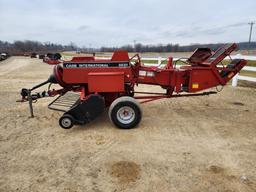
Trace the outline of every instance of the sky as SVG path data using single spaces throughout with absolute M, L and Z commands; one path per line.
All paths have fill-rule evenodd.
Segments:
M 79 46 L 84 47 L 119 46 L 136 43 L 149 44 L 169 44 L 167 43 L 186 45 L 196 43 L 214 43 L 237 42 L 248 41 L 250 26 L 247 22 L 256 21 L 256 0 L 150 0 L 0 0 L 0 40 L 12 42 L 16 40 L 36 40 L 42 42 L 49 42 L 64 44 L 69 44 L 72 42 Z M 256 25 L 254 25 L 252 40 L 256 41 Z

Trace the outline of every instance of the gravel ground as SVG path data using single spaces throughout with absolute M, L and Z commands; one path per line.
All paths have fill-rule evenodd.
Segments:
M 121 130 L 114 127 L 108 119 L 107 111 L 100 117 L 90 124 L 82 126 L 76 126 L 69 130 L 61 129 L 58 125 L 58 120 L 62 113 L 49 110 L 46 105 L 53 99 L 43 99 L 34 104 L 36 118 L 29 118 L 28 103 L 15 103 L 19 96 L 19 90 L 23 87 L 29 87 L 46 79 L 52 70 L 52 66 L 45 64 L 40 60 L 21 57 L 13 57 L 0 63 L 0 106 L 0 191 L 6 192 L 15 191 L 48 191 L 92 191 L 96 192 L 115 191 L 177 191 L 182 192 L 195 191 L 256 192 L 256 124 L 255 120 L 256 104 L 255 100 L 256 88 L 235 87 L 226 86 L 222 92 L 215 95 L 189 98 L 164 99 L 142 105 L 143 113 L 143 118 L 138 128 L 129 130 Z M 151 86 L 139 86 L 138 90 L 158 90 L 159 88 Z

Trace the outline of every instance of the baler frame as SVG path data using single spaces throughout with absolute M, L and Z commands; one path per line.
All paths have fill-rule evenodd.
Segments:
M 117 127 L 124 128 L 134 128 L 140 121 L 142 113 L 139 104 L 136 100 L 140 100 L 140 104 L 165 98 L 198 96 L 207 95 L 218 93 L 214 91 L 200 92 L 200 91 L 220 85 L 223 86 L 248 63 L 244 60 L 233 60 L 225 67 L 221 67 L 217 66 L 221 61 L 237 48 L 237 44 L 229 44 L 223 46 L 214 52 L 207 48 L 198 48 L 187 60 L 188 65 L 177 68 L 175 63 L 173 64 L 173 58 L 169 57 L 166 66 L 162 68 L 151 66 L 144 66 L 141 61 L 140 56 L 137 54 L 129 58 L 127 51 L 115 51 L 111 60 L 95 59 L 95 57 L 75 57 L 70 61 L 62 61 L 63 67 L 59 65 L 54 66 L 53 73 L 48 80 L 30 89 L 21 89 L 22 101 L 29 101 L 31 116 L 33 116 L 32 100 L 48 96 L 52 97 L 58 95 L 59 97 L 49 104 L 49 109 L 57 110 L 52 105 L 68 92 L 71 91 L 80 93 L 80 97 L 72 104 L 68 110 L 62 110 L 64 114 L 59 121 L 62 128 L 70 128 L 75 124 L 83 124 L 89 122 L 94 119 L 102 113 L 105 107 L 109 107 L 109 115 L 110 119 Z M 157 85 L 165 89 L 166 93 L 143 92 L 135 91 L 134 87 L 139 84 Z M 50 90 L 35 94 L 30 92 L 48 83 L 56 83 L 64 88 L 57 90 Z M 134 96 L 134 94 L 143 94 L 139 95 Z M 134 65 L 130 64 L 134 61 Z M 187 94 L 180 94 L 185 92 Z

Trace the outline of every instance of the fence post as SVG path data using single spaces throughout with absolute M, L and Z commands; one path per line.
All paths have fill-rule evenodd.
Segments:
M 238 80 L 238 74 L 236 74 L 232 79 L 232 86 L 235 87 L 237 86 Z
M 160 55 L 158 58 L 158 65 L 160 65 L 162 60 L 162 57 Z

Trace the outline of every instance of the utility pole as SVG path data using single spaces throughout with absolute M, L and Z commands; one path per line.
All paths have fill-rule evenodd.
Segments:
M 136 52 L 136 40 L 133 40 L 134 44 L 134 52 Z
M 92 45 L 93 44 L 89 43 L 89 53 L 93 52 L 92 51 Z
M 253 26 L 255 23 L 256 22 L 252 22 L 248 23 L 250 26 L 249 40 L 248 43 L 248 54 L 249 52 L 250 47 L 252 32 Z

